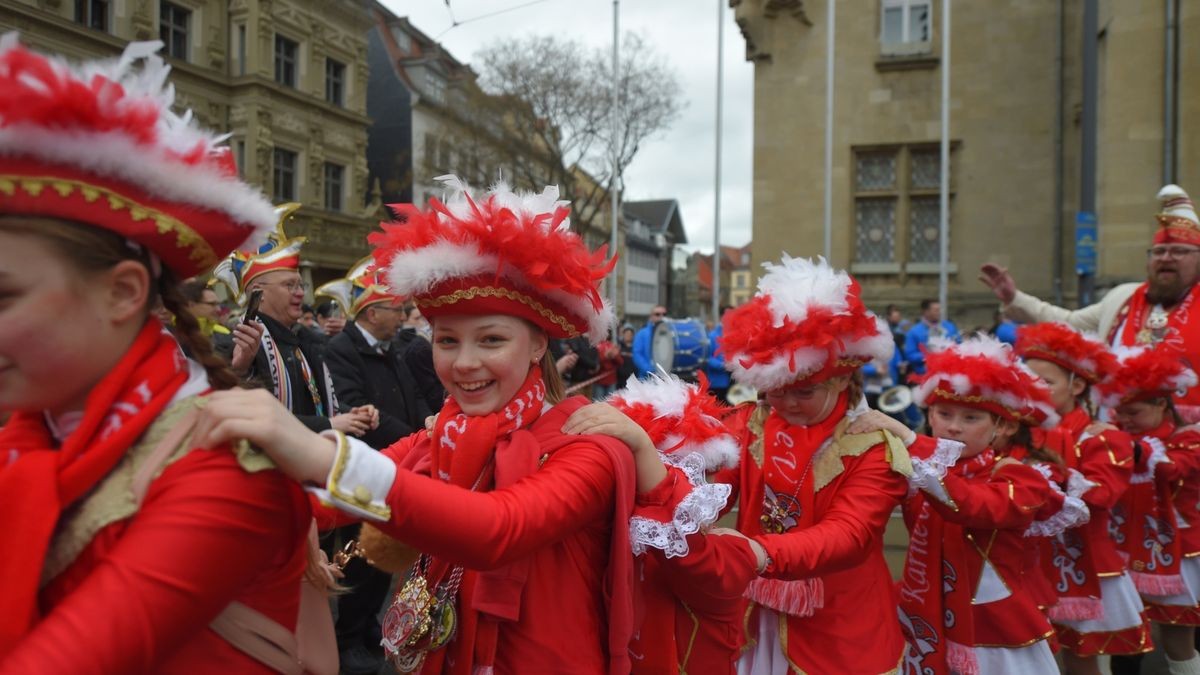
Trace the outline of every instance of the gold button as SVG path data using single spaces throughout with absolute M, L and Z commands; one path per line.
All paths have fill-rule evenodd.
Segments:
M 359 485 L 353 489 L 353 494 L 355 501 L 361 504 L 370 504 L 372 497 L 372 492 L 364 485 Z

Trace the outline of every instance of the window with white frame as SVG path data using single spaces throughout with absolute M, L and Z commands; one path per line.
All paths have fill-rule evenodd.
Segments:
M 426 69 L 425 74 L 425 85 L 426 95 L 434 102 L 442 105 L 445 101 L 446 80 L 433 70 Z
M 633 281 L 628 282 L 627 300 L 632 303 L 643 303 L 650 304 L 658 302 L 658 288 L 655 284 Z
M 188 60 L 189 31 L 191 11 L 185 8 L 170 2 L 162 1 L 160 5 L 160 38 L 164 44 L 166 53 L 171 57 L 182 60 Z
M 881 18 L 880 41 L 885 50 L 890 50 L 902 45 L 913 47 L 928 46 L 932 36 L 932 0 L 881 0 Z
M 273 195 L 275 201 L 295 201 L 297 192 L 297 170 L 298 164 L 296 152 L 280 148 L 274 148 L 273 155 L 273 172 L 274 186 Z
M 899 272 L 901 261 L 906 263 L 909 271 L 922 270 L 922 266 L 935 265 L 940 261 L 940 148 L 936 145 L 898 145 L 854 150 L 854 259 L 857 271 Z M 953 200 L 953 181 L 951 181 L 951 208 Z

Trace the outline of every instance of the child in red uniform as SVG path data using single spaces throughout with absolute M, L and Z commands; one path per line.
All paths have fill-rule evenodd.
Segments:
M 404 672 L 473 674 L 541 672 L 624 673 L 631 668 L 627 648 L 633 625 L 633 568 L 627 526 L 633 503 L 634 473 L 629 449 L 608 436 L 570 434 L 567 418 L 587 402 L 583 397 L 565 398 L 547 347 L 549 339 L 585 335 L 594 342 L 605 336 L 612 317 L 596 287 L 612 266 L 569 230 L 568 209 L 552 187 L 539 194 L 515 194 L 500 185 L 481 200 L 473 200 L 456 177 L 442 177 L 453 193 L 449 203 L 433 202 L 429 212 L 406 206 L 404 223 L 388 225 L 370 240 L 391 292 L 411 298 L 432 324 L 434 367 L 449 396 L 431 431 L 414 434 L 379 452 L 331 431 L 318 436 L 297 423 L 271 396 L 255 392 L 223 392 L 206 409 L 203 432 L 216 439 L 245 435 L 265 449 L 292 477 L 318 485 L 321 498 L 422 552 L 385 616 L 383 643 L 393 663 Z
M 269 628 L 294 651 L 275 655 L 296 666 L 295 639 L 311 514 L 302 491 L 247 446 L 203 442 L 188 432 L 208 390 L 233 386 L 237 380 L 215 356 L 177 290 L 178 280 L 204 273 L 236 246 L 270 232 L 277 219 L 269 201 L 238 179 L 228 149 L 217 146 L 218 138 L 171 112 L 172 90 L 163 86 L 168 71 L 151 43 L 130 44 L 121 59 L 72 67 L 22 49 L 12 34 L 0 38 L 0 410 L 14 414 L 0 431 L 0 528 L 10 542 L 0 560 L 0 673 L 268 673 L 276 670 L 226 640 L 230 612 Z M 150 312 L 158 299 L 174 316 L 177 341 Z M 185 360 L 179 343 L 187 346 L 196 361 Z
M 1122 430 L 1134 436 L 1142 452 L 1122 505 L 1127 518 L 1123 532 L 1131 573 L 1145 603 L 1147 618 L 1158 623 L 1170 674 L 1177 675 L 1200 675 L 1200 660 L 1193 646 L 1195 626 L 1200 625 L 1200 513 L 1196 508 L 1200 490 L 1195 479 L 1200 471 L 1200 432 L 1182 426 L 1172 407 L 1171 395 L 1197 385 L 1196 375 L 1185 365 L 1182 350 L 1162 342 L 1154 347 L 1118 348 L 1119 368 L 1113 377 L 1100 385 L 1101 403 L 1112 412 L 1113 419 Z
M 911 539 L 899 590 L 901 620 L 909 641 L 906 672 L 1003 674 L 1007 673 L 1052 674 L 1058 671 L 1047 640 L 1054 632 L 1026 588 L 1025 571 L 1033 554 L 1029 538 L 1050 536 L 1087 518 L 1087 511 L 1080 500 L 1065 496 L 1044 474 L 1010 457 L 999 459 L 993 447 L 1006 442 L 1036 420 L 1055 421 L 1047 390 L 1015 358 L 1008 346 L 990 337 L 980 336 L 927 354 L 927 369 L 914 393 L 917 403 L 928 406 L 929 423 L 935 438 L 914 435 L 890 417 L 877 412 L 860 424 L 878 423 L 898 434 L 908 434 L 913 458 L 913 493 L 903 507 Z
M 904 473 L 910 469 L 906 450 L 896 437 L 878 432 L 851 435 L 846 430 L 852 415 L 865 409 L 857 369 L 874 358 L 888 359 L 895 345 L 886 326 L 862 305 L 857 282 L 823 262 L 785 257 L 779 265 L 768 265 L 754 299 L 724 315 L 722 349 L 735 381 L 765 392 L 765 401 L 747 406 L 727 422 L 740 435 L 741 455 L 738 467 L 718 473 L 716 478 L 732 485 L 738 499 L 737 529 L 751 540 L 760 562 L 759 574 L 746 589 L 744 649 L 737 672 L 749 674 L 791 672 L 875 674 L 897 670 L 903 653 L 903 641 L 895 619 L 895 593 L 882 553 L 882 535 L 888 519 L 906 491 Z
M 1133 466 L 1132 445 L 1128 435 L 1109 425 L 1094 422 L 1082 403 L 1089 387 L 1100 382 L 1115 370 L 1115 361 L 1106 347 L 1061 324 L 1043 324 L 1021 328 L 1017 348 L 1030 368 L 1048 385 L 1061 420 L 1053 430 L 1035 434 L 1035 444 L 1061 457 L 1068 468 L 1079 471 L 1089 486 L 1081 495 L 1092 513 L 1088 524 L 1067 531 L 1053 541 L 1051 579 L 1059 600 L 1050 613 L 1062 646 L 1068 672 L 1075 674 L 1098 674 L 1098 654 L 1137 654 L 1152 649 L 1141 605 L 1131 578 L 1125 572 L 1125 563 L 1112 536 L 1110 511 L 1127 489 Z
M 1090 388 L 1111 374 L 1117 365 L 1107 346 L 1095 339 L 1087 337 L 1067 325 L 1058 323 L 1040 323 L 1019 328 L 1015 351 L 1049 389 L 1051 401 L 1060 419 L 1059 425 L 1052 431 L 1034 430 L 1031 451 L 1047 454 L 1069 478 L 1069 493 L 1090 500 L 1088 494 L 1095 486 L 1077 470 L 1074 449 L 1067 439 L 1071 436 L 1069 429 L 1091 420 L 1084 403 L 1088 398 Z M 1047 540 L 1040 545 L 1042 574 L 1033 574 L 1030 580 L 1031 589 L 1043 587 L 1050 594 L 1044 600 L 1039 598 L 1052 622 L 1100 618 L 1103 607 L 1099 597 L 1086 595 L 1083 585 L 1070 581 L 1078 576 L 1062 570 L 1072 562 L 1071 552 L 1083 558 L 1082 548 L 1073 542 L 1087 537 L 1089 531 L 1098 536 L 1107 537 L 1107 510 L 1099 507 L 1095 517 L 1077 531 Z M 1090 657 L 1077 657 L 1067 653 L 1069 668 L 1092 667 L 1086 663 Z M 1093 425 L 1092 433 L 1105 431 L 1098 425 Z
M 731 485 L 706 482 L 710 472 L 737 467 L 740 452 L 737 441 L 720 420 L 726 410 L 710 394 L 703 374 L 699 384 L 685 384 L 675 376 L 652 376 L 643 381 L 633 380 L 604 404 L 579 411 L 571 421 L 624 438 L 633 450 L 638 474 L 637 506 L 629 526 L 634 552 L 639 555 L 639 588 L 643 610 L 631 649 L 634 675 L 685 672 L 700 675 L 734 675 L 742 630 L 742 594 L 757 572 L 759 561 L 749 541 L 743 537 L 705 536 L 729 500 Z M 609 404 L 624 416 L 613 416 Z

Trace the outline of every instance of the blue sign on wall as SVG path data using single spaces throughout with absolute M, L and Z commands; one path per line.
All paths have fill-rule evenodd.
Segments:
M 1077 212 L 1075 234 L 1075 251 L 1076 275 L 1095 275 L 1097 268 L 1097 219 L 1094 212 Z

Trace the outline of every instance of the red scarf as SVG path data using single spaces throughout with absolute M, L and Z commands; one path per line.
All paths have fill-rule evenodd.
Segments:
M 6 463 L 0 467 L 0 529 L 13 545 L 0 559 L 0 597 L 4 598 L 5 611 L 0 612 L 0 658 L 13 649 L 38 620 L 37 596 L 42 569 L 55 527 L 62 512 L 108 474 L 165 407 L 187 379 L 187 366 L 178 345 L 156 319 L 149 319 L 125 354 L 88 394 L 79 427 L 58 447 L 47 429 L 43 411 L 18 411 L 0 431 L 0 446 Z
M 502 410 L 485 415 L 468 417 L 453 397 L 448 398 L 435 423 L 429 457 L 430 476 L 474 491 L 489 491 L 511 481 L 497 480 L 497 457 L 513 444 L 524 446 L 535 441 L 526 435 L 516 438 L 513 433 L 530 425 L 540 417 L 546 394 L 541 368 L 534 365 L 516 394 Z M 447 653 L 457 647 L 459 653 L 453 673 L 462 668 L 491 667 L 495 659 L 500 620 L 516 620 L 519 609 L 519 592 L 514 603 L 503 590 L 522 587 L 530 561 L 525 559 L 491 572 L 464 571 L 457 601 L 459 626 L 452 645 L 429 653 L 422 668 L 425 673 L 444 672 Z M 433 559 L 428 575 L 431 587 L 446 580 L 453 567 L 444 561 Z M 515 449 L 513 455 L 536 459 L 537 455 Z M 530 474 L 535 467 L 525 467 Z M 469 606 L 476 611 L 462 611 Z M 499 593 L 492 590 L 499 585 Z
M 1200 312 L 1191 313 L 1195 298 L 1200 289 L 1200 284 L 1193 285 L 1181 302 L 1168 310 L 1167 326 L 1161 335 L 1155 336 L 1145 325 L 1152 309 L 1146 298 L 1149 283 L 1142 283 L 1116 315 L 1106 341 L 1111 345 L 1123 345 L 1128 346 L 1166 341 L 1182 345 L 1187 353 L 1193 354 L 1200 350 Z M 1178 403 L 1189 406 L 1200 405 L 1200 387 L 1193 387 L 1181 398 L 1175 398 Z
M 902 578 L 898 586 L 901 626 L 909 645 L 906 663 L 918 672 L 978 674 L 978 664 L 973 650 L 975 642 L 972 609 L 972 597 L 977 581 L 969 576 L 970 553 L 963 526 L 945 521 L 933 508 L 926 493 L 918 491 L 908 502 L 908 510 L 917 515 L 910 526 L 910 540 Z M 959 461 L 947 472 L 966 478 L 989 474 L 995 465 L 995 454 L 989 449 L 971 458 Z
M 812 527 L 816 522 L 813 465 L 817 453 L 832 436 L 848 407 L 848 396 L 843 392 L 838 398 L 832 411 L 825 419 L 810 426 L 791 425 L 774 411 L 768 416 L 763 427 L 762 497 L 751 503 L 749 529 L 742 529 L 747 535 L 781 533 Z M 796 617 L 811 617 L 824 603 L 823 585 L 820 578 L 788 580 L 757 577 L 749 585 L 744 597 L 769 608 Z
M 1174 508 L 1170 482 L 1155 477 L 1157 463 L 1168 460 L 1164 443 L 1175 431 L 1174 423 L 1166 419 L 1161 425 L 1138 440 L 1141 452 L 1130 481 L 1129 489 L 1121 499 L 1128 515 L 1128 524 L 1126 528 L 1129 573 L 1140 593 L 1157 596 L 1168 596 L 1186 592 L 1186 585 L 1181 574 L 1182 547 L 1178 531 L 1178 516 Z
M 1102 615 L 1101 592 L 1092 550 L 1087 546 L 1085 525 L 1067 530 L 1050 540 L 1052 553 L 1041 561 L 1059 600 L 1048 613 L 1053 620 L 1099 619 Z M 1077 452 L 1077 446 L 1084 430 L 1093 421 L 1085 409 L 1077 407 L 1062 417 L 1058 425 L 1048 431 L 1032 429 L 1034 443 L 1059 455 L 1068 468 L 1079 470 L 1081 459 Z

